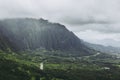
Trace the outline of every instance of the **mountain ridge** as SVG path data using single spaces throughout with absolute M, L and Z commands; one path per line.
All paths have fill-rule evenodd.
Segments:
M 22 19 L 9 19 L 1 20 L 0 23 L 0 33 L 1 37 L 0 38 L 2 45 L 15 50 L 25 50 L 29 49 L 32 50 L 39 49 L 43 48 L 49 50 L 53 50 L 70 51 L 79 51 L 79 53 L 89 54 L 93 54 L 94 52 L 93 50 L 88 48 L 88 47 L 83 44 L 82 43 L 80 39 L 72 32 L 68 30 L 65 26 L 58 23 L 52 23 L 47 20 L 42 19 L 24 18 Z M 7 44 L 5 41 L 5 40 L 7 40 Z M 4 42 L 4 45 L 3 43 Z
M 95 50 L 99 51 L 103 53 L 115 54 L 119 54 L 120 52 L 120 48 L 118 47 L 109 46 L 105 46 L 103 45 L 90 43 L 83 41 L 83 45 L 84 44 L 90 48 L 94 49 Z

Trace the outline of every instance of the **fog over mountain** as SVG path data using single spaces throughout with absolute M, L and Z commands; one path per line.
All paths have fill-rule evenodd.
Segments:
M 120 80 L 120 0 L 0 0 L 0 80 Z
M 75 51 L 75 54 L 85 55 L 94 54 L 95 52 L 94 50 L 90 49 L 84 45 L 80 39 L 72 32 L 68 30 L 65 26 L 58 23 L 52 23 L 47 20 L 42 19 L 24 18 L 18 18 L 14 19 L 9 19 L 1 20 L 0 23 L 0 49 L 4 50 L 9 49 L 14 51 L 18 51 L 35 50 L 39 50 L 43 49 L 53 51 L 59 50 L 57 51 L 71 51 L 71 53 Z
M 120 9 L 119 11 L 120 5 L 119 6 L 120 2 L 119 0 L 0 0 L 0 19 L 11 18 L 16 18 L 20 17 L 24 18 L 26 17 L 39 18 L 43 17 L 42 18 L 49 20 L 53 22 L 58 22 L 64 24 L 68 29 L 72 31 L 80 38 L 84 39 L 84 40 L 92 43 L 96 43 L 98 44 L 115 46 L 120 47 L 120 23 L 119 25 L 120 19 Z M 107 41 L 109 38 L 109 44 Z

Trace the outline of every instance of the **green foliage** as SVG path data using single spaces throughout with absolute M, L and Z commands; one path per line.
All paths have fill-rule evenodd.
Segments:
M 1 52 L 0 55 L 0 80 L 30 80 L 32 77 L 31 76 L 41 75 L 39 73 L 39 69 L 34 65 L 32 65 L 29 63 L 21 60 L 16 57 L 14 56 L 16 55 L 8 54 L 7 54 L 3 52 Z
M 104 58 L 99 58 L 103 56 L 98 57 L 97 55 L 96 60 L 95 60 L 93 56 L 85 57 L 75 57 L 69 56 L 69 57 L 57 55 L 49 55 L 55 52 L 57 53 L 57 51 L 53 51 L 50 53 L 51 52 L 46 50 L 37 52 L 30 52 L 32 53 L 28 52 L 30 51 L 22 52 L 18 54 L 11 52 L 7 53 L 2 51 L 0 51 L 0 80 L 120 80 L 119 75 L 120 77 L 120 72 L 119 63 L 114 63 L 114 59 L 113 59 L 107 58 L 106 61 Z M 39 70 L 39 65 L 42 60 L 43 60 L 46 59 L 44 62 L 44 69 L 43 71 Z M 110 69 L 105 69 L 105 67 L 110 67 Z M 109 59 L 110 61 L 111 62 L 107 61 Z M 59 50 L 58 53 L 59 54 L 60 54 Z M 119 62 L 119 61 L 120 60 L 116 61 Z

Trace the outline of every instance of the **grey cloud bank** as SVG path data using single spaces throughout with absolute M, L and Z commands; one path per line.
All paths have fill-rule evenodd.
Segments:
M 0 0 L 0 19 L 9 18 L 27 17 L 40 18 L 44 18 L 54 22 L 59 22 L 67 26 L 68 29 L 74 32 L 77 36 L 86 41 L 94 43 L 106 45 L 118 46 L 120 47 L 120 25 L 120 0 Z M 99 37 L 100 39 L 97 38 Z M 108 42 L 109 39 L 109 44 Z M 117 45 L 116 44 L 117 42 Z

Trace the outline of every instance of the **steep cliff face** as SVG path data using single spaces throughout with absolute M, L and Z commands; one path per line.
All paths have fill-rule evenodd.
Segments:
M 46 20 L 42 19 L 36 19 L 27 18 L 23 19 L 11 19 L 1 20 L 0 23 L 0 48 L 8 47 L 14 50 L 18 50 L 16 51 L 29 49 L 31 50 L 40 49 L 44 49 L 42 48 L 49 50 L 60 50 L 64 51 L 68 50 L 73 51 L 71 50 L 77 51 L 81 51 L 83 53 L 91 53 L 91 50 L 89 49 L 81 43 L 80 39 L 71 32 L 72 31 L 67 30 L 65 26 L 58 23 L 51 23 Z

